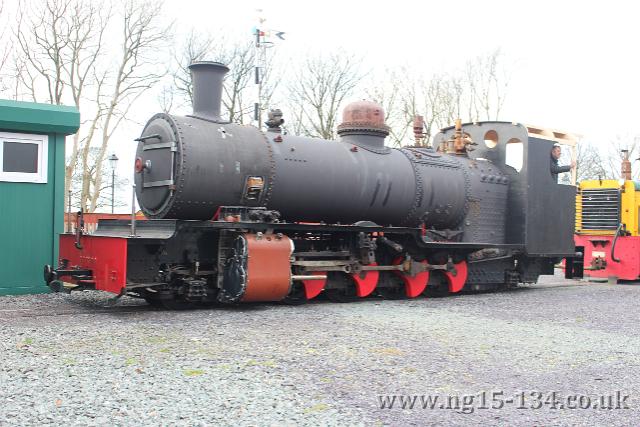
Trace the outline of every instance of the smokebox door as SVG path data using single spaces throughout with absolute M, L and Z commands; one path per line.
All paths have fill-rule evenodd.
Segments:
M 175 166 L 176 162 L 177 144 L 170 129 L 164 129 L 166 122 L 157 120 L 148 127 L 141 138 L 136 155 L 137 169 L 143 168 L 135 173 L 136 186 L 139 203 L 149 210 L 159 210 L 169 200 L 174 187 Z

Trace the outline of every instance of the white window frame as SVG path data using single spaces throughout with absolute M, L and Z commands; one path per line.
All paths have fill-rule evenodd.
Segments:
M 35 183 L 47 183 L 48 169 L 48 135 L 0 132 L 0 182 L 12 182 Z M 24 143 L 37 144 L 38 148 L 37 173 L 12 172 L 3 172 L 3 158 L 4 148 L 3 146 L 5 141 L 15 143 Z

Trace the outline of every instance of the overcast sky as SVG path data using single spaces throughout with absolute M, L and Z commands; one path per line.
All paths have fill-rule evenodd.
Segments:
M 221 27 L 239 37 L 245 32 L 248 38 L 256 20 L 256 8 L 263 8 L 266 27 L 286 32 L 286 40 L 277 45 L 282 60 L 295 60 L 296 54 L 317 50 L 327 51 L 340 48 L 365 55 L 370 66 L 380 68 L 387 64 L 408 64 L 418 72 L 444 71 L 458 67 L 472 57 L 501 48 L 513 66 L 511 83 L 503 118 L 583 134 L 586 139 L 604 143 L 614 134 L 640 135 L 639 101 L 640 97 L 640 76 L 638 8 L 634 2 L 602 1 L 567 2 L 557 1 L 410 1 L 398 0 L 389 2 L 341 1 L 222 1 L 166 0 L 167 15 L 176 18 L 177 28 L 193 27 L 213 30 Z
M 382 69 L 389 64 L 407 65 L 418 75 L 459 69 L 467 60 L 500 48 L 511 66 L 511 82 L 502 118 L 583 135 L 583 143 L 596 144 L 606 149 L 606 144 L 617 136 L 632 141 L 640 132 L 640 76 L 638 6 L 632 1 L 597 1 L 569 2 L 542 0 L 526 2 L 489 0 L 477 1 L 415 1 L 400 0 L 380 2 L 360 1 L 223 1 L 165 0 L 166 18 L 175 20 L 178 39 L 193 28 L 213 33 L 223 33 L 232 38 L 251 37 L 252 28 L 256 26 L 259 8 L 266 19 L 264 28 L 286 32 L 284 41 L 277 43 L 278 57 L 285 64 L 311 51 L 329 51 L 339 49 L 365 56 L 365 67 Z M 127 137 L 113 146 L 122 160 L 119 171 L 126 176 L 131 175 L 135 144 Z M 136 119 L 142 122 L 152 115 L 153 103 L 149 100 L 135 109 Z M 142 130 L 137 126 L 126 126 L 136 135 Z
M 400 0 L 380 2 L 362 1 L 229 1 L 165 0 L 165 18 L 174 20 L 178 33 L 176 43 L 180 43 L 181 35 L 195 28 L 214 34 L 223 33 L 233 38 L 250 37 L 258 15 L 255 9 L 262 8 L 266 29 L 286 31 L 286 40 L 277 44 L 278 58 L 285 64 L 311 51 L 329 51 L 339 49 L 365 56 L 365 67 L 383 69 L 390 64 L 407 65 L 418 75 L 459 69 L 467 60 L 501 48 L 511 66 L 511 81 L 502 119 L 515 121 L 582 134 L 586 143 L 605 145 L 617 135 L 630 139 L 640 134 L 640 76 L 638 8 L 632 1 L 597 1 L 569 2 L 541 0 L 526 2 L 489 0 L 475 1 L 412 1 Z M 122 160 L 118 169 L 123 176 L 131 176 L 135 145 L 132 141 L 142 130 L 139 125 L 129 124 L 120 133 L 121 137 L 112 148 Z M 154 95 L 133 108 L 132 115 L 141 124 L 159 109 Z

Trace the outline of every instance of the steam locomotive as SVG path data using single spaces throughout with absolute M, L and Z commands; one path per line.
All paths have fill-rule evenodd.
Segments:
M 345 107 L 337 141 L 301 137 L 283 133 L 281 113 L 270 113 L 266 131 L 222 120 L 220 113 L 223 78 L 229 68 L 217 62 L 198 62 L 191 65 L 194 99 L 193 114 L 184 117 L 158 113 L 149 120 L 137 141 L 134 185 L 138 202 L 148 221 L 102 220 L 94 234 L 64 234 L 60 236 L 60 263 L 57 267 L 45 266 L 45 282 L 54 291 L 97 289 L 146 299 L 150 304 L 171 308 L 205 304 L 268 301 L 303 303 L 322 294 L 333 301 L 345 302 L 375 294 L 387 298 L 414 298 L 419 296 L 500 289 L 536 281 L 539 274 L 550 274 L 559 258 L 573 255 L 574 188 L 556 184 L 549 173 L 549 153 L 554 142 L 530 134 L 525 125 L 503 122 L 458 123 L 434 136 L 432 147 L 389 148 L 383 144 L 390 129 L 384 124 L 384 110 L 373 102 L 359 101 Z

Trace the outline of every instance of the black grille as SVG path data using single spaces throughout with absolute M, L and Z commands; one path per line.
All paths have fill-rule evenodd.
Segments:
M 616 230 L 620 221 L 620 190 L 616 189 L 586 189 L 581 191 L 582 209 L 578 214 L 581 215 L 580 225 L 582 230 Z

